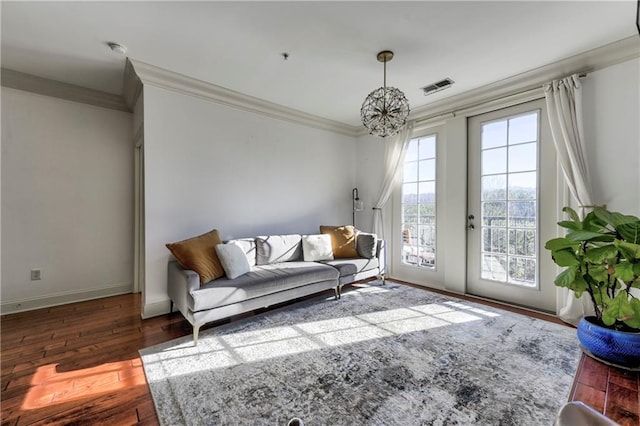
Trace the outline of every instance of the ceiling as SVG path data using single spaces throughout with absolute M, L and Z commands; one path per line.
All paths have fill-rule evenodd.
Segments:
M 636 0 L 616 1 L 526 2 L 522 1 L 326 2 L 1 2 L 1 59 L 3 68 L 115 94 L 122 94 L 125 57 L 111 51 L 105 43 L 111 41 L 127 45 L 130 58 L 307 113 L 351 125 L 358 125 L 360 107 L 367 94 L 382 85 L 383 67 L 376 59 L 376 54 L 384 49 L 394 50 L 395 57 L 387 66 L 387 83 L 404 91 L 412 108 L 424 106 L 637 34 L 636 20 Z M 419 88 L 448 77 L 455 81 L 453 87 L 425 97 Z M 285 52 L 290 55 L 286 61 L 281 54 Z

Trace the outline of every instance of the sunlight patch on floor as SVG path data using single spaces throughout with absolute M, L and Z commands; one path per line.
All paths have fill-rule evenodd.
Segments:
M 31 387 L 27 393 L 21 408 L 25 410 L 37 409 L 51 405 L 64 403 L 101 394 L 117 391 L 122 391 L 138 385 L 146 385 L 145 375 L 139 358 L 117 362 L 107 363 L 94 367 L 64 372 L 58 372 L 59 364 L 51 364 L 38 367 L 31 380 Z

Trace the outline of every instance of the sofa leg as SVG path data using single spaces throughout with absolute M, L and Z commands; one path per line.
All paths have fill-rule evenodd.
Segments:
M 193 332 L 194 346 L 197 346 L 198 344 L 198 337 L 199 333 L 200 325 L 194 325 L 193 328 Z
M 173 300 L 170 300 L 170 310 L 169 312 L 170 314 L 173 313 L 174 304 Z
M 386 279 L 385 274 L 381 274 L 382 285 L 386 285 Z
M 341 296 L 340 293 L 340 288 L 341 287 L 337 286 L 334 288 L 335 296 L 335 300 L 339 300 Z

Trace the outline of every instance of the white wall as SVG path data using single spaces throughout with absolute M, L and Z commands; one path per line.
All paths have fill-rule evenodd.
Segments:
M 355 138 L 315 129 L 231 108 L 198 98 L 183 95 L 151 86 L 144 86 L 145 198 L 146 272 L 144 317 L 168 311 L 169 305 L 166 287 L 167 265 L 170 255 L 164 244 L 200 234 L 218 228 L 223 239 L 282 233 L 319 233 L 318 225 L 351 223 L 351 191 L 355 183 Z
M 583 81 L 583 93 L 585 142 L 587 146 L 587 155 L 595 201 L 599 204 L 607 204 L 608 209 L 629 214 L 640 215 L 640 60 L 636 59 L 603 69 L 589 74 Z
M 2 87 L 2 272 L 1 295 L 3 313 L 40 307 L 130 291 L 132 278 L 133 216 L 133 151 L 131 143 L 131 114 L 39 95 Z M 31 268 L 42 269 L 42 281 L 30 281 Z
M 373 232 L 373 207 L 377 200 L 383 181 L 383 172 L 385 157 L 385 139 L 369 135 L 365 135 L 357 138 L 357 176 L 356 178 L 359 196 L 364 205 L 363 212 L 356 212 L 356 217 L 357 227 L 361 230 L 367 232 Z M 387 219 L 387 209 L 383 213 L 383 219 L 390 224 L 390 215 Z M 385 223 L 385 231 L 391 228 Z M 388 212 L 392 212 L 389 208 Z

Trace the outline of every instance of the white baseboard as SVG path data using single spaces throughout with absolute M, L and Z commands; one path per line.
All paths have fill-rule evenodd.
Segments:
M 168 314 L 170 311 L 170 299 L 166 299 L 168 300 L 153 303 L 145 304 L 142 310 L 142 318 L 145 319 L 157 316 Z
M 106 297 L 131 293 L 133 288 L 132 283 L 125 283 L 103 288 L 79 291 L 68 292 L 45 296 L 9 301 L 2 301 L 0 304 L 0 315 L 27 311 L 78 302 Z

